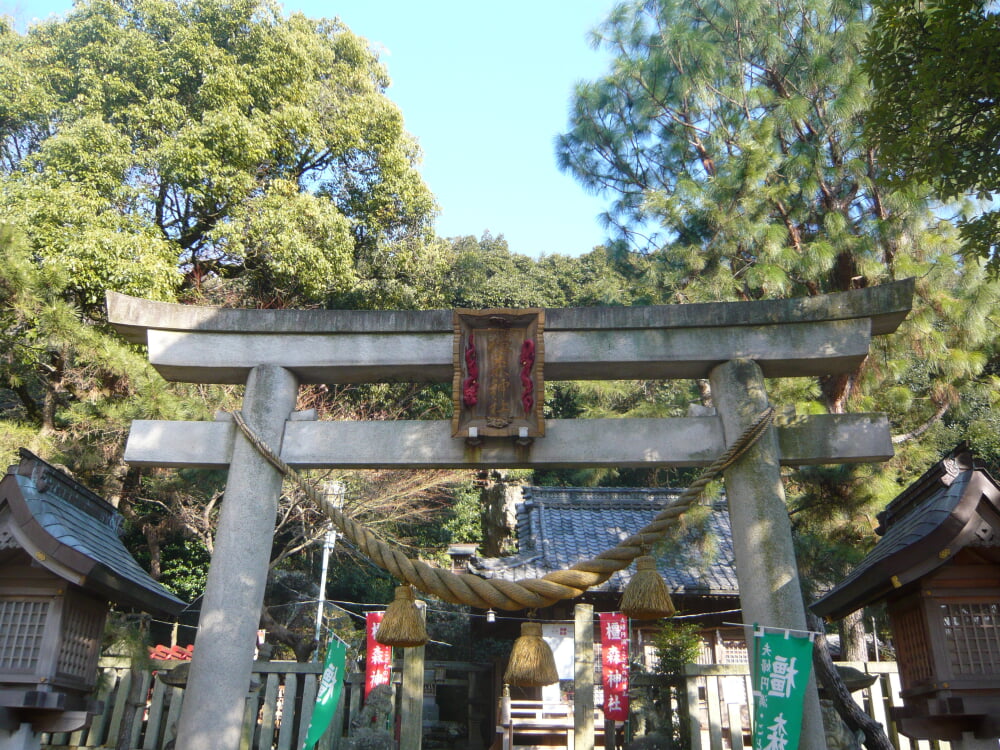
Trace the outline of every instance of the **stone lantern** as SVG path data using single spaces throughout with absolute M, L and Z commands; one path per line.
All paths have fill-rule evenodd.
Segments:
M 853 572 L 811 608 L 819 615 L 836 620 L 866 605 L 885 601 L 896 650 L 904 705 L 894 710 L 893 717 L 900 731 L 910 738 L 959 741 L 973 737 L 982 740 L 1000 737 L 1000 486 L 962 445 L 894 499 L 879 516 L 881 540 Z
M 98 677 L 97 664 L 109 602 L 174 619 L 185 604 L 148 576 L 131 556 L 118 537 L 122 518 L 110 504 L 26 450 L 22 450 L 19 464 L 11 467 L 0 483 L 0 739 L 24 731 L 71 731 L 85 726 L 94 707 L 91 697 Z

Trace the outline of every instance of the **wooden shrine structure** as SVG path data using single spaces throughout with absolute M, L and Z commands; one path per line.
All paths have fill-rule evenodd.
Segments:
M 94 713 L 100 711 L 92 696 L 99 680 L 97 667 L 110 603 L 166 617 L 177 617 L 186 604 L 150 577 L 128 551 L 119 536 L 122 518 L 115 508 L 62 471 L 22 448 L 18 460 L 0 479 L 0 748 L 37 749 L 42 732 L 73 730 L 86 725 Z
M 290 311 L 215 309 L 151 302 L 110 293 L 108 299 L 109 321 L 130 341 L 147 344 L 150 361 L 168 381 L 246 384 L 242 413 L 248 425 L 292 468 L 360 468 L 644 466 L 649 467 L 704 466 L 720 455 L 770 406 L 765 378 L 848 375 L 866 359 L 873 337 L 893 332 L 910 310 L 913 282 L 903 281 L 880 287 L 815 297 L 738 303 L 548 310 L 522 326 L 518 311 L 491 311 L 465 325 L 453 311 Z M 229 472 L 177 742 L 187 750 L 236 750 L 240 730 L 282 476 L 244 436 L 231 419 L 212 422 L 134 421 L 124 457 L 135 465 L 226 468 Z M 882 461 L 893 455 L 888 423 L 882 414 L 835 414 L 780 419 L 724 474 L 731 519 L 742 607 L 746 621 L 793 629 L 807 628 L 780 474 L 781 465 Z M 538 420 L 544 385 L 543 380 L 708 378 L 718 415 L 669 419 Z M 316 421 L 294 411 L 298 386 L 303 383 L 454 382 L 459 399 L 478 380 L 457 421 L 340 422 Z M 803 750 L 819 750 L 825 745 L 815 686 L 807 697 L 802 744 Z M 403 734 L 403 748 L 420 748 L 419 727 Z M 503 398 L 522 415 L 500 414 L 496 403 L 479 399 Z
M 1000 732 L 1000 536 L 1000 485 L 963 443 L 906 488 L 878 516 L 878 543 L 850 574 L 810 608 L 820 616 L 840 618 L 867 605 L 885 602 L 902 682 L 903 705 L 892 712 L 900 731 L 910 738 L 962 742 L 963 750 L 976 746 L 996 748 Z

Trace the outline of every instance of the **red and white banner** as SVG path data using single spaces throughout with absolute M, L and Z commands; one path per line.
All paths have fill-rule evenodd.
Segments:
M 604 700 L 603 709 L 606 720 L 627 721 L 629 714 L 629 628 L 627 615 L 619 613 L 600 613 L 601 639 L 602 681 Z
M 382 685 L 390 684 L 392 662 L 392 647 L 378 643 L 375 639 L 375 635 L 382 620 L 384 612 L 366 612 L 366 663 L 365 686 L 364 694 L 366 698 L 373 688 Z

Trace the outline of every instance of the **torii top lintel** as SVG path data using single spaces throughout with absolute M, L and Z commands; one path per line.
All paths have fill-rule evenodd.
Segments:
M 914 285 L 912 279 L 860 290 L 795 299 L 638 307 L 600 307 L 545 310 L 546 380 L 704 378 L 714 365 L 737 358 L 756 360 L 766 377 L 818 376 L 852 371 L 868 354 L 871 337 L 893 332 L 910 311 Z M 278 365 L 292 371 L 301 383 L 448 382 L 453 374 L 453 324 L 451 311 L 252 310 L 210 308 L 149 301 L 109 292 L 107 300 L 110 323 L 130 341 L 148 344 L 150 361 L 166 380 L 221 384 L 245 382 L 250 369 L 259 365 Z

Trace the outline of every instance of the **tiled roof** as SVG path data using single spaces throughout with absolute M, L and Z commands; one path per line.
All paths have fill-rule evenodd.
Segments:
M 0 484 L 0 507 L 6 504 L 23 539 L 36 547 L 42 558 L 51 558 L 84 578 L 83 587 L 118 603 L 158 614 L 177 614 L 186 604 L 152 578 L 140 567 L 119 538 L 121 517 L 110 504 L 61 472 L 27 451 L 21 450 L 21 463 L 10 471 Z
M 978 512 L 981 502 L 987 502 L 1000 511 L 1000 487 L 985 470 L 968 456 L 958 455 L 941 461 L 905 490 L 878 516 L 883 525 L 877 531 L 883 535 L 869 554 L 847 577 L 810 608 L 819 615 L 838 618 L 868 604 L 882 599 L 895 588 L 900 588 L 921 578 L 944 564 L 967 546 L 986 545 L 995 546 L 1000 531 Z
M 512 580 L 538 577 L 593 557 L 640 530 L 671 500 L 678 496 L 678 490 L 635 488 L 584 488 L 528 487 L 517 509 L 518 535 L 518 553 L 510 557 L 474 559 L 473 572 L 485 577 Z M 692 512 L 690 516 L 705 515 L 704 524 L 693 524 L 671 545 L 658 545 L 652 552 L 658 559 L 658 567 L 672 592 L 680 594 L 738 596 L 730 522 L 724 503 L 716 503 L 706 515 Z M 631 578 L 632 567 L 614 574 L 594 590 L 621 592 Z

